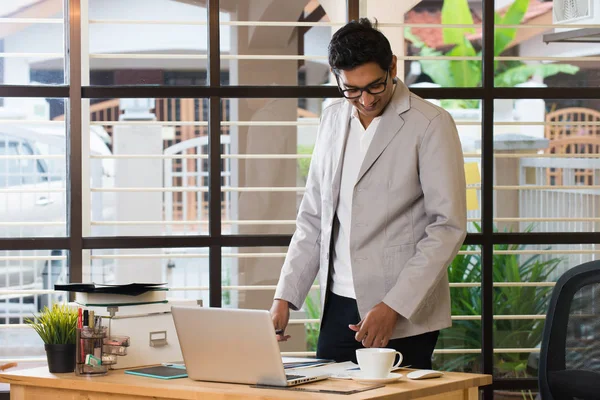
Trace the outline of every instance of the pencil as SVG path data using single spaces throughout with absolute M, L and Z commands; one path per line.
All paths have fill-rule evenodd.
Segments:
M 16 362 L 11 362 L 6 364 L 0 365 L 0 371 L 2 371 L 10 368 L 15 367 L 18 365 Z
M 93 329 L 95 325 L 94 316 L 94 311 L 90 310 L 92 311 L 89 311 L 89 326 L 92 330 Z

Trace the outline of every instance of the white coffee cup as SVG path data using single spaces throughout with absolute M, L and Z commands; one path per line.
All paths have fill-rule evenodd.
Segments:
M 364 348 L 356 350 L 357 359 L 361 372 L 361 376 L 365 378 L 378 379 L 387 378 L 392 369 L 397 368 L 401 364 L 403 357 L 401 353 L 393 349 L 385 348 Z M 398 361 L 394 364 L 394 361 L 397 354 L 399 357 Z

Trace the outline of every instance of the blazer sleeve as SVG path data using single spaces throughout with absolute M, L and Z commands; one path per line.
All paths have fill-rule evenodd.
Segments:
M 321 196 L 322 168 L 321 138 L 324 123 L 322 118 L 320 122 L 308 174 L 305 193 L 301 202 L 296 220 L 296 228 L 289 246 L 288 251 L 281 272 L 274 298 L 288 301 L 292 309 L 297 310 L 301 307 L 318 273 L 320 260 L 321 212 Z
M 382 301 L 396 311 L 402 316 L 410 320 L 426 302 L 435 300 L 429 298 L 433 290 L 442 278 L 463 243 L 466 233 L 466 185 L 462 149 L 456 126 L 452 118 L 446 111 L 442 110 L 437 116 L 432 119 L 424 135 L 419 148 L 419 176 L 424 197 L 425 211 L 430 222 L 425 229 L 425 235 L 416 245 L 416 253 L 408 260 L 397 281 Z

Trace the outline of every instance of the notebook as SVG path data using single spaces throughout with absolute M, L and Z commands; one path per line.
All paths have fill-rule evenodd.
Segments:
M 179 368 L 160 365 L 161 366 L 156 366 L 140 368 L 137 369 L 125 370 L 126 374 L 136 375 L 160 379 L 170 379 L 185 378 L 188 376 L 186 370 Z

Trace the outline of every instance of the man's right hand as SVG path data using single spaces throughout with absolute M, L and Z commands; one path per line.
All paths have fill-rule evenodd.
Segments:
M 287 301 L 279 299 L 275 299 L 270 310 L 271 317 L 275 328 L 277 340 L 280 341 L 286 341 L 292 336 L 288 335 L 285 335 L 285 330 L 289 321 L 289 304 Z

